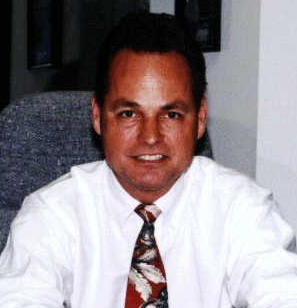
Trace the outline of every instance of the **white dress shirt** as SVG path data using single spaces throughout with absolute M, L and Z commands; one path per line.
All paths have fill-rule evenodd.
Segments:
M 180 178 L 168 193 L 155 202 L 163 210 L 155 223 L 156 238 L 166 271 L 170 308 L 225 308 L 236 307 L 267 308 L 297 308 L 297 256 L 286 250 L 293 238 L 293 231 L 280 216 L 269 191 L 256 185 L 252 180 L 236 172 L 221 166 L 209 159 L 196 156 L 191 166 Z M 106 162 L 102 161 L 73 167 L 70 173 L 27 197 L 12 225 L 8 241 L 0 259 L 0 308 L 37 308 L 61 308 L 64 301 L 72 308 L 124 308 L 128 274 L 135 241 L 143 223 L 142 219 L 133 210 L 140 203 L 130 196 L 119 184 Z

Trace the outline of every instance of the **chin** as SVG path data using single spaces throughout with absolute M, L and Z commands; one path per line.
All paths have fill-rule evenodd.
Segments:
M 138 189 L 141 190 L 146 191 L 150 191 L 152 192 L 157 191 L 168 190 L 176 181 L 178 177 L 177 178 L 173 178 L 170 180 L 167 179 L 162 181 L 160 177 L 156 180 L 149 180 L 149 179 L 144 181 L 143 179 L 140 181 L 135 181 L 133 186 Z

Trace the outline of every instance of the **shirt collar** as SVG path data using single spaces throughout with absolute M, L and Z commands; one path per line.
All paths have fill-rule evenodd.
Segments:
M 155 204 L 160 208 L 164 216 L 167 216 L 177 202 L 182 194 L 182 193 L 184 189 L 185 182 L 184 180 L 185 174 L 183 173 L 174 184 L 167 193 L 162 196 L 157 200 L 153 203 Z
M 124 224 L 127 219 L 134 213 L 134 210 L 139 203 L 139 201 L 131 196 L 121 185 L 117 179 L 114 173 L 110 167 L 108 167 L 107 181 L 107 185 L 110 186 L 108 190 L 110 195 L 109 196 L 111 203 L 114 207 L 114 211 L 116 219 L 119 219 L 120 223 Z

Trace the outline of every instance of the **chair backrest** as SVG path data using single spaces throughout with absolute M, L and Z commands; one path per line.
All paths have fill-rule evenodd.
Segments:
M 6 239 L 10 223 L 20 206 L 25 196 L 31 192 L 47 184 L 61 175 L 69 171 L 71 166 L 104 158 L 100 142 L 92 128 L 91 115 L 91 91 L 52 91 L 25 95 L 21 98 L 10 103 L 0 114 L 0 236 L 0 252 Z M 197 147 L 197 153 L 207 156 L 212 157 L 211 145 L 207 134 Z

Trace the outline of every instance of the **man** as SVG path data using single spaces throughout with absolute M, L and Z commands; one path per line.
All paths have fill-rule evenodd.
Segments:
M 73 167 L 70 173 L 27 197 L 18 216 L 13 223 L 9 239 L 0 261 L 0 307 L 74 307 L 130 308 L 135 307 L 183 308 L 278 307 L 297 307 L 297 256 L 287 250 L 293 238 L 293 231 L 280 216 L 269 191 L 258 186 L 250 179 L 234 171 L 225 168 L 206 158 L 194 156 L 196 141 L 203 136 L 206 128 L 207 108 L 204 92 L 206 83 L 204 59 L 195 42 L 190 39 L 173 17 L 163 14 L 144 14 L 131 14 L 123 20 L 107 40 L 99 58 L 95 95 L 92 100 L 94 130 L 102 137 L 106 160 Z M 137 256 L 133 254 L 135 240 L 138 248 L 155 238 L 158 246 Z M 162 212 L 155 222 L 144 222 L 135 211 L 140 207 L 150 208 L 143 216 Z M 163 268 L 145 263 L 152 253 L 162 257 Z M 153 287 L 147 282 L 152 278 L 154 287 L 160 284 L 162 288 L 156 297 L 152 292 Z M 144 225 L 145 236 L 138 242 L 137 236 Z M 147 232 L 155 227 L 155 236 Z M 138 294 L 144 300 L 139 304 Z

